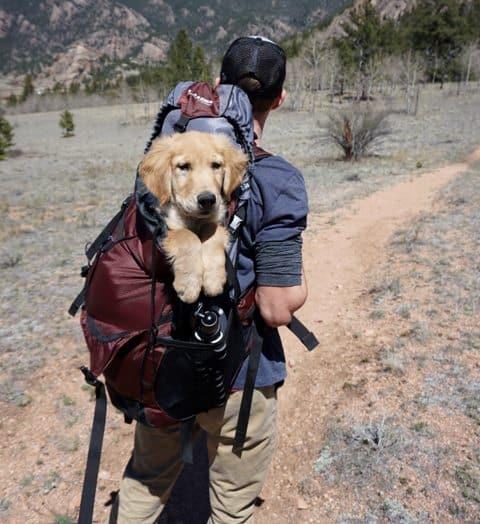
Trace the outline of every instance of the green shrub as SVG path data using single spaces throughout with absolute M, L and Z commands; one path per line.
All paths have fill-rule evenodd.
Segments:
M 73 116 L 71 112 L 66 109 L 62 112 L 60 117 L 59 124 L 60 127 L 63 131 L 63 137 L 69 137 L 74 136 L 74 132 L 75 126 Z
M 8 121 L 4 117 L 0 115 L 0 160 L 4 159 L 6 154 L 6 150 L 13 145 L 13 136 L 14 136 L 12 127 Z

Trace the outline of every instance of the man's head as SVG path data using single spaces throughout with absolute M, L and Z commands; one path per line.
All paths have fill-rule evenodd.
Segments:
M 220 82 L 237 85 L 243 89 L 250 98 L 254 111 L 267 111 L 273 107 L 274 103 L 282 97 L 286 70 L 286 57 L 283 49 L 270 40 L 259 36 L 249 36 L 236 39 L 230 46 L 226 52 L 222 62 Z

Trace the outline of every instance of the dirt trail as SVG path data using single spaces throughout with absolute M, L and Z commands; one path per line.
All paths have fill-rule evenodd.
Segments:
M 282 335 L 286 342 L 289 377 L 285 385 L 280 391 L 279 447 L 272 471 L 263 494 L 266 500 L 258 516 L 259 524 L 308 522 L 305 511 L 301 517 L 295 510 L 304 503 L 296 493 L 299 480 L 310 472 L 318 450 L 309 448 L 323 426 L 326 416 L 331 416 L 335 409 L 335 398 L 349 377 L 351 364 L 359 358 L 354 347 L 346 342 L 346 331 L 362 327 L 356 325 L 355 302 L 368 285 L 367 279 L 369 274 L 386 261 L 385 245 L 394 232 L 421 212 L 432 211 L 437 191 L 455 177 L 468 169 L 470 164 L 480 159 L 480 147 L 461 163 L 452 164 L 407 180 L 354 203 L 349 209 L 344 210 L 332 228 L 326 226 L 331 215 L 311 215 L 309 228 L 304 243 L 304 261 L 309 291 L 308 302 L 298 315 L 317 335 L 321 345 L 312 353 L 308 354 L 286 330 Z
M 351 366 L 358 357 L 353 346 L 346 344 L 346 333 L 356 322 L 356 301 L 366 287 L 368 273 L 385 261 L 385 245 L 393 232 L 420 212 L 431 210 L 438 190 L 480 158 L 480 147 L 462 163 L 450 165 L 432 172 L 413 176 L 408 180 L 353 203 L 350 208 L 343 210 L 333 227 L 329 215 L 312 215 L 305 240 L 305 267 L 309 289 L 309 300 L 298 316 L 319 336 L 320 347 L 308 354 L 286 330 L 282 331 L 288 350 L 289 379 L 280 392 L 280 440 L 272 471 L 263 494 L 266 503 L 258 510 L 257 524 L 308 523 L 307 512 L 298 515 L 297 487 L 300 480 L 310 472 L 318 450 L 311 447 L 328 417 L 334 412 L 336 397 L 349 376 Z M 61 471 L 63 481 L 54 489 L 46 488 L 43 492 L 9 491 L 9 497 L 19 496 L 17 510 L 23 506 L 24 514 L 9 514 L 6 522 L 50 522 L 55 512 L 74 515 L 78 506 L 89 428 L 86 424 L 80 436 L 78 453 L 67 456 L 57 453 L 50 422 L 63 415 L 55 401 L 61 393 L 70 396 L 78 406 L 85 406 L 86 393 L 80 391 L 81 377 L 72 375 L 71 370 L 81 363 L 79 355 L 47 363 L 37 374 L 29 393 L 34 398 L 44 398 L 44 404 L 32 403 L 19 412 L 18 407 L 10 406 L 3 412 L 4 444 L 0 457 L 4 466 L 0 475 L 0 484 L 13 486 L 29 480 L 25 475 L 30 471 L 45 475 L 52 471 Z M 97 499 L 97 518 L 101 519 L 107 510 L 100 507 L 109 491 L 116 488 L 131 445 L 131 428 L 120 423 L 117 413 L 110 411 L 100 477 L 103 493 Z M 88 413 L 86 420 L 90 421 L 91 405 L 84 408 Z M 36 428 L 33 440 L 31 427 Z

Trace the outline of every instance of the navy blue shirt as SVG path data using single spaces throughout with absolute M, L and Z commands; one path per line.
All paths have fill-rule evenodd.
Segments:
M 256 161 L 254 175 L 251 182 L 251 197 L 248 203 L 246 223 L 241 230 L 241 243 L 238 264 L 238 276 L 241 289 L 243 290 L 255 284 L 255 253 L 258 246 L 265 242 L 281 242 L 297 238 L 305 228 L 308 209 L 308 200 L 303 176 L 295 167 L 279 156 L 267 156 Z M 256 387 L 270 386 L 283 381 L 287 375 L 283 346 L 277 329 L 266 327 L 264 335 L 264 339 L 256 382 Z M 248 363 L 248 358 L 244 363 L 234 385 L 234 389 L 243 389 Z

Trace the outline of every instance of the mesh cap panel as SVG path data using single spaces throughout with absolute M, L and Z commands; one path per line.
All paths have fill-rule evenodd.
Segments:
M 250 77 L 260 81 L 261 88 L 253 93 L 248 93 L 263 98 L 275 98 L 281 93 L 286 71 L 286 59 L 284 51 L 275 43 L 265 38 L 256 36 L 237 38 L 229 47 L 222 61 L 221 78 L 221 83 L 238 84 L 243 78 Z

